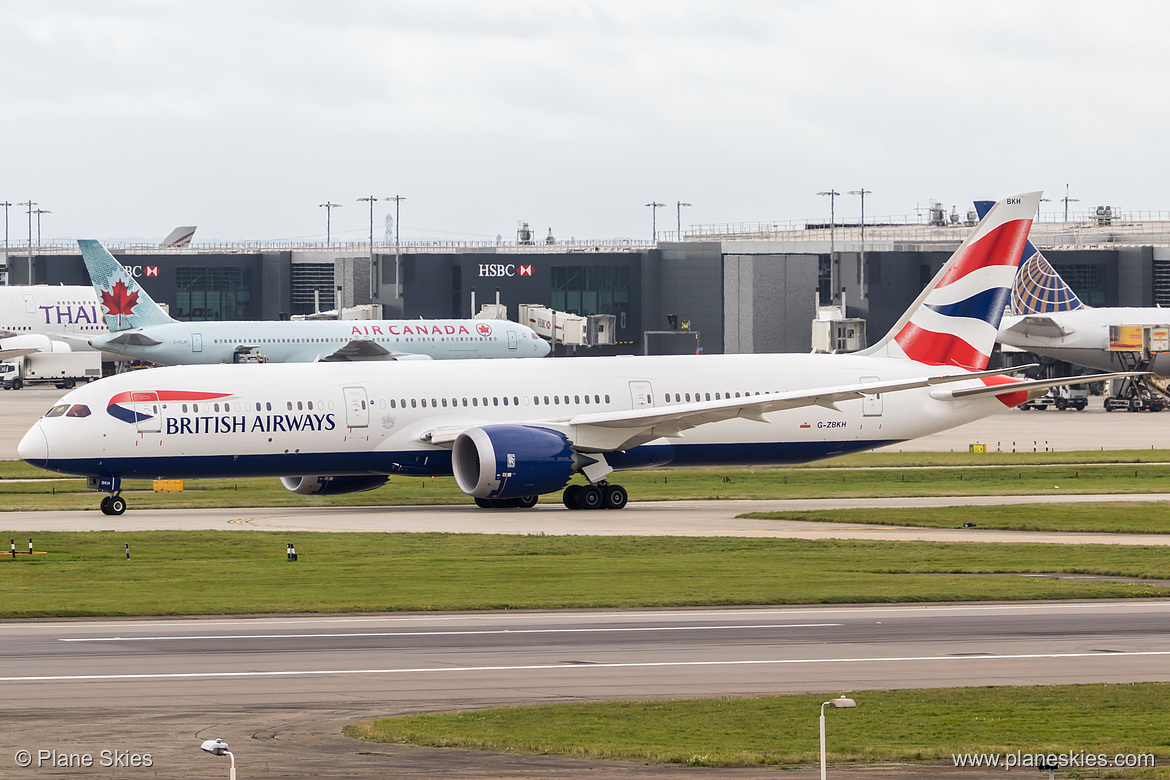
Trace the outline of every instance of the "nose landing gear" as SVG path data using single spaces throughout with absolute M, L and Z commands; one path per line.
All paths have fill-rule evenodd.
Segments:
M 102 512 L 107 515 L 120 515 L 125 512 L 127 505 L 126 500 L 117 494 L 104 497 L 100 503 L 100 507 Z

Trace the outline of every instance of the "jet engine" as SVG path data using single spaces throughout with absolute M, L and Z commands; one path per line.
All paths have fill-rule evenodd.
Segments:
M 281 482 L 286 489 L 292 492 L 303 495 L 332 495 L 359 492 L 375 489 L 383 485 L 389 478 L 385 475 L 347 475 L 345 476 L 305 476 L 281 477 Z
M 453 445 L 452 466 L 457 485 L 467 494 L 480 499 L 499 499 L 518 498 L 546 493 L 562 489 L 576 469 L 574 456 L 568 440 L 562 433 L 543 428 L 517 425 L 490 425 L 468 430 L 458 436 Z

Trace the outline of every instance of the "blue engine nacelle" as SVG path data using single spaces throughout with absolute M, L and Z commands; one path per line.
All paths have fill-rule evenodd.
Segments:
M 457 484 L 466 494 L 482 499 L 517 498 L 551 492 L 563 488 L 575 470 L 575 458 L 567 438 L 561 433 L 544 428 L 515 425 L 491 425 L 468 430 L 457 437 L 452 452 L 452 467 Z
M 388 476 L 382 475 L 347 475 L 343 476 L 307 476 L 285 477 L 280 478 L 283 486 L 289 491 L 303 495 L 331 495 L 366 491 L 375 489 L 381 486 L 388 480 Z

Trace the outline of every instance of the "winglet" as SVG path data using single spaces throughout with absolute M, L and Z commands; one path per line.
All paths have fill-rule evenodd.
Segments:
M 139 285 L 133 277 L 105 248 L 98 240 L 80 239 L 78 244 L 92 283 L 102 305 L 104 321 L 111 332 L 123 331 L 148 326 L 170 323 L 175 321 L 161 309 Z

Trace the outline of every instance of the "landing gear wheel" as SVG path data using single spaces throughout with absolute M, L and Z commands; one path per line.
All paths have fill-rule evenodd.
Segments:
M 494 502 L 489 499 L 482 498 L 476 497 L 474 500 L 477 507 L 486 509 L 487 508 L 492 508 L 495 506 Z
M 603 508 L 616 510 L 624 508 L 628 502 L 628 493 L 621 485 L 607 485 L 603 491 Z
M 522 496 L 516 500 L 516 506 L 520 508 L 532 508 L 538 503 L 539 497 L 538 495 Z
M 595 485 L 581 486 L 576 496 L 576 503 L 578 508 L 586 510 L 593 510 L 601 507 L 603 499 L 603 493 L 601 488 Z
M 104 497 L 100 504 L 101 511 L 107 515 L 120 515 L 124 513 L 127 507 L 126 500 L 119 495 L 113 495 Z
M 104 496 L 100 503 L 100 508 L 103 513 L 107 515 L 111 514 L 109 510 L 109 503 L 112 496 Z
M 574 484 L 565 488 L 562 499 L 566 508 L 574 510 L 580 508 L 577 502 L 577 497 L 582 487 L 583 486 Z

